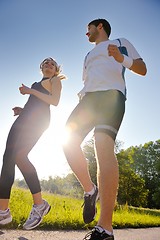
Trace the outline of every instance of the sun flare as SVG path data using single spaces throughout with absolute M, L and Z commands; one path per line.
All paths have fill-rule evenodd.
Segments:
M 50 125 L 49 127 L 44 133 L 32 150 L 29 155 L 29 158 L 35 167 L 40 178 L 45 178 L 49 176 L 62 176 L 67 175 L 70 169 L 70 168 L 65 157 L 63 150 L 63 145 L 66 144 L 69 138 L 69 134 L 65 129 L 65 125 L 66 119 L 62 111 L 61 114 L 54 114 L 55 116 L 56 117 L 52 116 Z

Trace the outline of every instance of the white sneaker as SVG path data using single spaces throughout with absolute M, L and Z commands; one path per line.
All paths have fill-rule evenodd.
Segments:
M 30 213 L 29 217 L 25 223 L 24 222 L 23 229 L 28 230 L 34 229 L 36 227 L 42 222 L 44 216 L 50 211 L 51 207 L 48 203 L 48 202 L 44 200 L 43 199 L 44 203 L 42 207 L 38 207 L 35 205 L 33 205 L 33 207 Z
M 10 223 L 12 221 L 12 217 L 9 209 L 6 210 L 8 211 L 1 211 L 0 214 L 0 225 L 4 225 Z

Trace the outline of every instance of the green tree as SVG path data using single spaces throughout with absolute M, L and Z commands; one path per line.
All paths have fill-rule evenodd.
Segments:
M 92 138 L 84 144 L 83 149 L 84 154 L 88 162 L 89 170 L 92 180 L 96 185 L 97 183 L 97 166 L 95 154 L 94 147 L 94 138 Z M 122 142 L 117 140 L 115 144 L 115 152 L 118 153 L 123 144 Z
M 59 193 L 59 186 L 57 186 L 56 182 L 55 184 L 55 179 L 53 179 L 50 175 L 48 180 L 43 180 L 39 181 L 41 182 L 41 187 L 43 191 L 47 191 L 51 193 Z
M 133 163 L 132 165 L 132 169 L 137 173 L 144 179 L 145 183 L 145 187 L 149 190 L 148 199 L 148 203 L 147 207 L 152 208 L 160 208 L 160 200 L 159 202 L 160 196 L 160 140 L 156 140 L 158 141 L 152 142 L 153 141 L 144 144 L 142 147 L 142 145 L 134 147 L 131 148 L 130 155 L 131 158 Z
M 132 162 L 128 155 L 129 153 L 128 151 L 120 150 L 120 149 L 123 144 L 122 142 L 118 141 L 116 141 L 115 148 L 115 152 L 117 153 L 117 157 L 119 164 L 120 177 L 119 182 L 119 187 L 118 196 L 117 198 L 119 203 L 124 204 L 127 202 L 129 205 L 138 206 L 143 206 L 143 207 L 147 205 L 147 198 L 148 192 L 145 188 L 145 183 L 143 179 L 137 174 L 135 173 L 131 167 Z M 90 174 L 91 174 L 92 182 L 97 183 L 96 173 L 97 171 L 97 167 L 94 149 L 94 142 L 93 138 L 88 141 L 85 144 L 83 148 L 84 154 L 88 161 Z
M 119 163 L 119 184 L 118 195 L 117 199 L 119 204 L 123 204 L 128 203 L 128 204 L 133 206 L 138 207 L 142 206 L 143 207 L 147 206 L 147 201 L 148 191 L 145 187 L 145 181 L 137 174 L 133 171 L 132 166 L 131 168 L 132 163 L 130 159 L 128 153 L 130 152 L 122 150 L 117 154 L 117 158 Z

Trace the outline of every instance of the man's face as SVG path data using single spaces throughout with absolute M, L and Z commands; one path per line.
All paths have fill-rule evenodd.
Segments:
M 96 42 L 96 40 L 99 34 L 97 27 L 94 25 L 89 25 L 88 28 L 88 32 L 85 34 L 87 35 L 90 42 Z

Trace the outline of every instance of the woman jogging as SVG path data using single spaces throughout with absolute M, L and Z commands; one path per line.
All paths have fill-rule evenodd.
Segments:
M 15 174 L 15 164 L 20 169 L 29 188 L 32 194 L 34 204 L 28 219 L 23 226 L 24 229 L 29 230 L 35 228 L 40 224 L 44 216 L 48 213 L 51 208 L 47 201 L 42 199 L 40 183 L 37 174 L 36 170 L 28 158 L 29 153 L 47 128 L 48 128 L 50 121 L 50 105 L 57 106 L 59 102 L 62 88 L 61 80 L 66 78 L 61 72 L 60 67 L 53 58 L 47 58 L 39 65 L 43 75 L 42 81 L 33 83 L 31 88 L 27 87 L 23 83 L 19 90 L 22 95 L 29 94 L 29 99 L 23 108 L 17 107 L 13 108 L 14 114 L 17 118 L 10 129 L 3 158 L 3 162 L 0 179 L 0 224 L 3 225 L 10 223 L 12 221 L 12 217 L 9 208 L 8 208 L 12 185 L 13 185 Z

